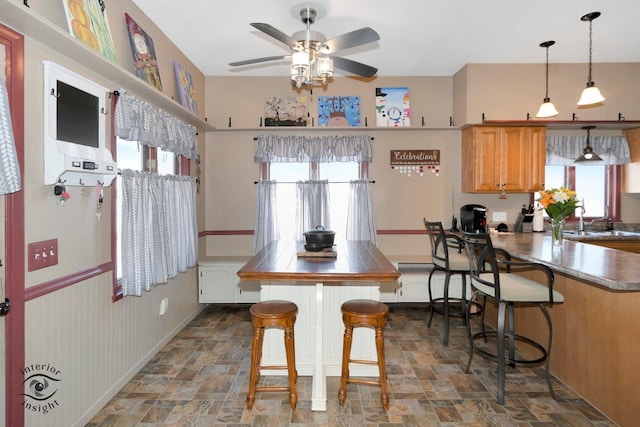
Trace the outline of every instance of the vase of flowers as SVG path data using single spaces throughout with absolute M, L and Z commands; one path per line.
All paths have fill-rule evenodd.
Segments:
M 563 233 L 566 217 L 572 214 L 578 206 L 578 200 L 575 192 L 563 187 L 539 191 L 540 198 L 536 199 L 543 207 L 551 219 L 552 227 L 552 241 L 554 246 L 562 247 Z

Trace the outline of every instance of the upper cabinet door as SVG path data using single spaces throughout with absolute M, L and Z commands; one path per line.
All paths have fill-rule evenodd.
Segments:
M 498 127 L 476 126 L 462 130 L 462 191 L 474 193 L 499 193 L 503 189 L 507 192 L 525 193 L 538 190 L 544 181 L 545 143 L 545 129 L 540 127 Z

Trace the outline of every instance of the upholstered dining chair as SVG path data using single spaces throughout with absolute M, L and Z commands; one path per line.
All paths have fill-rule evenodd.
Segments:
M 464 249 L 464 243 L 458 235 L 445 233 L 441 222 L 430 222 L 423 218 L 424 223 L 431 246 L 431 254 L 433 266 L 428 279 L 428 287 L 430 306 L 429 328 L 435 311 L 444 315 L 444 322 L 443 345 L 449 345 L 450 317 L 456 317 L 461 318 L 465 321 L 466 308 L 468 304 L 480 308 L 479 304 L 467 302 L 466 295 L 466 277 L 469 273 L 469 261 Z M 432 279 L 435 272 L 443 272 L 445 275 L 443 297 L 433 298 Z M 450 298 L 449 291 L 451 275 L 460 274 L 462 286 L 460 298 Z M 450 310 L 459 304 L 459 310 L 454 311 Z M 475 311 L 479 314 L 480 310 Z
M 497 301 L 497 331 L 486 331 L 483 324 L 483 330 L 472 335 L 471 326 L 467 315 L 467 333 L 469 345 L 469 356 L 466 370 L 469 372 L 474 351 L 497 361 L 498 369 L 497 403 L 504 404 L 505 397 L 505 367 L 507 363 L 514 368 L 516 364 L 540 364 L 546 361 L 545 369 L 546 381 L 552 398 L 555 399 L 549 371 L 553 332 L 551 318 L 546 306 L 565 301 L 563 295 L 553 289 L 554 281 L 553 271 L 548 267 L 539 263 L 513 261 L 506 251 L 494 248 L 489 233 L 471 233 L 463 232 L 463 239 L 467 252 L 473 297 L 479 295 Z M 543 313 L 548 326 L 548 340 L 546 348 L 536 341 L 515 333 L 515 308 L 516 304 L 537 304 Z M 532 350 L 538 352 L 537 357 L 519 359 L 520 353 L 516 357 L 515 341 L 526 343 Z M 544 284 L 517 274 L 518 272 L 537 270 L 543 272 Z M 495 351 L 489 347 L 495 342 L 496 346 Z M 496 340 L 487 340 L 492 337 Z

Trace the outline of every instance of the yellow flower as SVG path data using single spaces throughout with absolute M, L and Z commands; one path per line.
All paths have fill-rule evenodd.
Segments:
M 546 190 L 542 190 L 537 193 L 541 196 L 537 200 L 543 207 L 549 216 L 554 219 L 561 219 L 572 214 L 574 210 L 578 207 L 578 201 L 575 191 L 563 187 Z

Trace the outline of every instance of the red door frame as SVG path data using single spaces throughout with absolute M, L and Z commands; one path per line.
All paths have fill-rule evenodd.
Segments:
M 5 316 L 5 355 L 6 403 L 5 425 L 20 427 L 24 426 L 24 409 L 22 405 L 23 381 L 22 369 L 24 369 L 25 357 L 25 281 L 24 189 L 5 196 L 5 251 L 6 255 L 5 268 L 6 297 L 10 299 L 11 304 L 9 313 Z M 24 186 L 24 36 L 0 24 L 0 42 L 5 46 L 6 60 L 6 81 L 11 113 L 12 125 L 20 170 L 22 171 L 22 181 Z

